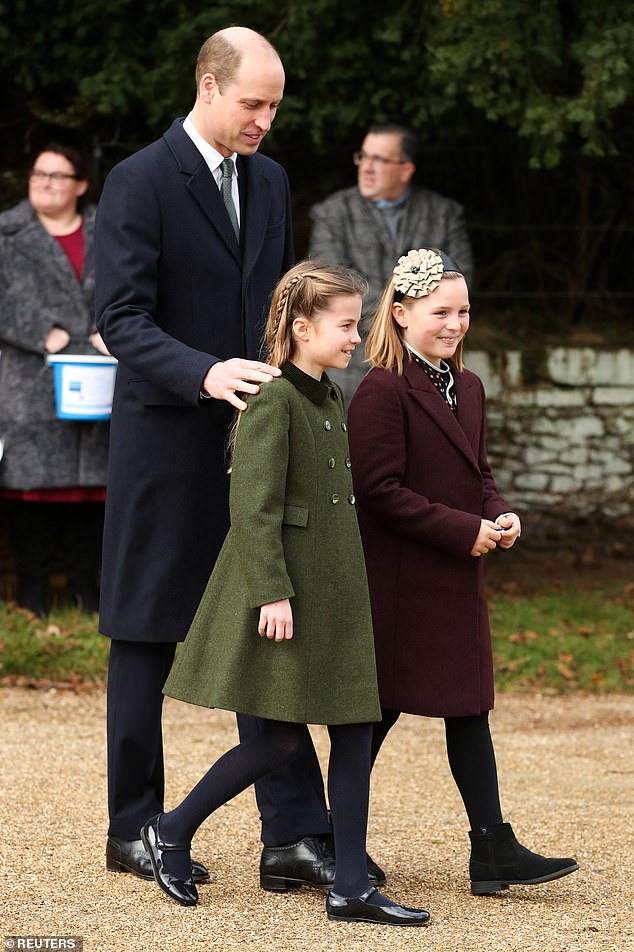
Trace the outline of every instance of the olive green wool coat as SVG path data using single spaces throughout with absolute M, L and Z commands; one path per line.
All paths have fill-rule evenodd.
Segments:
M 320 382 L 287 363 L 281 377 L 262 387 L 240 418 L 233 457 L 230 493 L 231 527 L 188 634 L 165 685 L 165 694 L 192 703 L 291 722 L 330 724 L 366 722 L 380 719 L 371 617 L 364 562 L 355 509 L 342 396 L 325 375 Z M 259 606 L 289 597 L 293 614 L 293 639 L 277 643 L 258 635 Z

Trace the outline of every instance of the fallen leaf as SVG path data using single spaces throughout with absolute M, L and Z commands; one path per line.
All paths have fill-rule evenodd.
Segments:
M 533 631 L 523 631 L 525 632 L 514 633 L 509 636 L 509 640 L 514 643 L 519 644 L 524 644 L 527 642 L 536 640 L 539 638 L 539 634 Z
M 575 680 L 576 676 L 575 672 L 569 667 L 565 664 L 560 661 L 557 665 L 557 669 L 563 678 L 569 681 Z

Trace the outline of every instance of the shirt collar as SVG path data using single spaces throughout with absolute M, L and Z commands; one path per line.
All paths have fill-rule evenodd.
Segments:
M 427 366 L 428 366 L 430 370 L 443 373 L 450 372 L 450 367 L 447 362 L 441 359 L 441 363 L 440 367 L 433 364 L 408 343 L 406 341 L 406 347 Z
M 301 393 L 317 405 L 323 405 L 328 397 L 334 390 L 332 383 L 325 372 L 320 381 L 307 374 L 294 364 L 288 361 L 282 366 L 282 375 Z
M 376 201 L 373 204 L 379 209 L 401 209 L 406 203 L 412 190 L 408 187 L 401 196 L 392 200 L 385 199 Z
M 195 128 L 190 111 L 183 123 L 183 129 L 193 142 L 203 157 L 211 172 L 216 173 L 225 157 L 206 141 Z M 238 173 L 236 162 L 237 153 L 234 152 L 230 157 L 234 164 L 236 178 Z

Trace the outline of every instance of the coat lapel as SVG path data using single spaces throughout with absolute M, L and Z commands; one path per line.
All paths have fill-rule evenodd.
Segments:
M 369 201 L 364 199 L 356 189 L 351 201 L 357 205 L 358 215 L 361 220 L 363 229 L 367 228 L 367 234 L 371 234 L 380 241 L 386 255 L 393 259 L 395 252 L 395 244 L 384 217 L 378 209 Z
M 482 420 L 483 409 L 480 400 L 475 400 L 470 392 L 476 385 L 476 381 L 472 375 L 455 374 L 455 390 L 457 398 L 457 422 L 465 435 L 472 449 L 476 461 L 478 460 L 480 448 Z
M 178 165 L 180 172 L 187 177 L 186 186 L 212 226 L 237 260 L 241 261 L 240 250 L 225 206 L 213 176 L 203 157 L 182 127 L 182 119 L 176 119 L 164 134 L 164 138 Z
M 404 369 L 404 376 L 409 384 L 412 397 L 437 424 L 445 435 L 468 460 L 471 464 L 478 469 L 477 445 L 474 445 L 475 432 L 470 407 L 471 402 L 467 395 L 470 388 L 470 382 L 465 382 L 462 374 L 455 374 L 455 387 L 458 403 L 458 419 L 452 412 L 447 404 L 435 388 L 423 370 L 411 361 Z
M 271 182 L 260 167 L 256 155 L 250 158 L 238 156 L 237 162 L 241 212 L 241 230 L 243 250 L 243 281 L 247 280 L 250 273 L 259 257 L 269 221 L 270 192 Z

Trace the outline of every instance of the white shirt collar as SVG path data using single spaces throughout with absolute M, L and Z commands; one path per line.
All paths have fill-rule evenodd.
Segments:
M 450 367 L 445 361 L 441 359 L 441 363 L 439 367 L 431 362 L 421 354 L 407 342 L 405 342 L 408 349 L 433 370 L 437 372 L 450 372 Z
M 445 398 L 450 407 L 456 406 L 456 397 L 453 392 L 454 380 L 450 365 L 445 361 L 441 359 L 441 366 L 439 367 L 433 364 L 408 343 L 405 342 L 408 349 L 433 371 L 448 374 L 444 380 L 445 388 Z
M 183 122 L 183 129 L 193 142 L 203 157 L 219 186 L 222 176 L 220 166 L 225 157 L 220 153 L 203 138 L 196 129 L 193 123 L 191 111 Z M 238 171 L 236 163 L 237 152 L 228 157 L 233 161 L 235 169 L 235 176 L 237 179 Z

